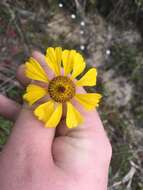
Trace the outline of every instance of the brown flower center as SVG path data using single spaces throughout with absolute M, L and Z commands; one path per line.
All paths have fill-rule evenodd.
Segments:
M 58 76 L 54 78 L 49 82 L 48 91 L 50 96 L 54 101 L 58 102 L 63 103 L 71 99 L 75 94 L 75 86 L 72 80 L 69 78 L 65 76 Z

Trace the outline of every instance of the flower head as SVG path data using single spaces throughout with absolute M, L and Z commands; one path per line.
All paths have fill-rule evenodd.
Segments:
M 73 50 L 63 50 L 60 47 L 54 48 L 49 47 L 47 50 L 45 58 L 45 66 L 43 66 L 32 57 L 26 63 L 26 76 L 33 81 L 32 83 L 27 86 L 26 92 L 23 97 L 29 104 L 30 106 L 35 105 L 34 113 L 37 118 L 45 123 L 45 127 L 56 127 L 59 123 L 62 117 L 63 113 L 63 106 L 67 105 L 66 106 L 66 124 L 68 128 L 73 128 L 79 126 L 83 121 L 83 117 L 78 110 L 73 104 L 73 100 L 79 102 L 86 110 L 91 110 L 98 106 L 99 102 L 101 98 L 101 95 L 97 93 L 78 93 L 78 88 L 85 86 L 92 86 L 96 85 L 97 72 L 95 68 L 91 68 L 85 75 L 78 80 L 76 79 L 84 70 L 86 66 L 85 62 L 81 54 Z M 47 73 L 45 67 L 49 67 L 54 74 L 54 77 L 50 78 Z

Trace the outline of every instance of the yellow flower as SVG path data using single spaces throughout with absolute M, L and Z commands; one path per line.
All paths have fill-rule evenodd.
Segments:
M 32 57 L 26 63 L 26 76 L 30 79 L 34 80 L 34 83 L 29 84 L 23 97 L 30 105 L 36 104 L 36 108 L 34 111 L 34 113 L 37 118 L 45 123 L 45 127 L 56 127 L 59 123 L 61 119 L 63 112 L 63 105 L 66 106 L 66 124 L 68 128 L 73 128 L 79 126 L 83 121 L 83 117 L 77 109 L 72 103 L 72 99 L 78 102 L 86 109 L 89 110 L 93 109 L 98 106 L 99 102 L 101 98 L 101 95 L 97 93 L 86 93 L 82 94 L 82 93 L 78 94 L 78 88 L 85 86 L 92 86 L 96 85 L 97 72 L 95 68 L 91 68 L 85 75 L 78 80 L 76 79 L 84 70 L 86 65 L 82 55 L 74 50 L 63 50 L 60 47 L 54 48 L 49 47 L 47 50 L 45 58 L 46 66 L 49 67 L 54 74 L 54 77 L 50 79 L 50 78 L 46 73 L 46 69 Z

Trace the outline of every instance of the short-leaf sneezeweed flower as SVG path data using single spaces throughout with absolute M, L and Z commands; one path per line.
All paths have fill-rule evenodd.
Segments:
M 97 72 L 95 68 L 91 68 L 85 75 L 78 80 L 76 79 L 84 70 L 86 65 L 82 55 L 74 50 L 63 50 L 60 47 L 54 48 L 49 47 L 47 50 L 45 58 L 46 66 L 49 67 L 54 74 L 54 78 L 50 78 L 46 73 L 46 69 L 32 57 L 26 63 L 26 76 L 34 82 L 34 83 L 29 84 L 23 97 L 30 105 L 36 104 L 36 108 L 34 111 L 34 113 L 37 118 L 45 123 L 45 127 L 56 127 L 59 123 L 61 119 L 63 112 L 63 105 L 66 106 L 67 113 L 66 114 L 66 124 L 68 128 L 73 128 L 79 125 L 84 121 L 82 116 L 72 103 L 72 99 L 78 102 L 86 109 L 89 110 L 93 109 L 98 106 L 99 102 L 101 98 L 101 95 L 97 93 L 86 93 L 82 94 L 82 93 L 78 94 L 78 88 L 85 86 L 92 86 L 96 85 Z

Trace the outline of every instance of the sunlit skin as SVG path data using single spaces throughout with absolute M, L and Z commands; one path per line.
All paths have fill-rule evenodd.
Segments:
M 22 107 L 14 102 L 0 95 L 0 115 L 14 121 L 14 126 L 11 135 L 0 156 L 0 189 L 3 190 L 73 190 L 107 190 L 108 172 L 111 156 L 111 146 L 98 114 L 96 110 L 88 112 L 83 109 L 80 105 L 76 105 L 86 120 L 83 125 L 74 129 L 68 129 L 65 125 L 65 119 L 64 117 L 57 128 L 44 128 L 43 123 L 37 120 L 33 115 L 33 114 L 26 105 L 22 106 Z M 25 86 L 30 82 L 24 75 L 24 67 L 21 67 L 18 71 L 17 76 L 18 80 Z M 34 52 L 32 56 L 40 62 L 44 62 L 44 58 L 42 54 L 38 52 Z M 81 90 L 83 92 L 82 87 Z

